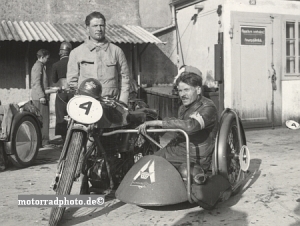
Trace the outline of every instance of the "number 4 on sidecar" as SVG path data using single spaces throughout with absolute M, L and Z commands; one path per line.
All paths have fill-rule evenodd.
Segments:
M 204 209 L 213 209 L 219 201 L 225 201 L 232 195 L 237 194 L 249 175 L 248 169 L 250 164 L 250 155 L 249 150 L 246 145 L 246 139 L 243 127 L 241 121 L 236 112 L 231 109 L 225 109 L 220 117 L 219 128 L 216 139 L 214 152 L 210 169 L 206 172 L 197 170 L 201 169 L 201 165 L 190 162 L 189 143 L 189 137 L 185 131 L 178 129 L 150 129 L 146 132 L 180 132 L 186 137 L 186 162 L 179 163 L 175 161 L 165 159 L 159 156 L 149 155 L 143 157 L 131 168 L 122 181 L 116 192 L 116 198 L 124 202 L 141 206 L 162 206 L 175 204 L 184 202 L 197 203 Z

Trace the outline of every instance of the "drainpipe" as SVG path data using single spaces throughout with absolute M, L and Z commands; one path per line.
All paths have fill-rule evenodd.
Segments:
M 136 64 L 135 53 L 135 44 L 131 44 L 131 57 L 132 61 L 131 63 L 132 69 L 133 79 L 136 80 L 137 78 L 136 69 L 135 62 Z
M 171 8 L 171 13 L 172 19 L 171 24 L 167 26 L 152 32 L 153 35 L 155 35 L 164 31 L 166 31 L 172 28 L 175 28 L 176 27 L 175 18 L 176 17 L 175 12 L 175 7 L 172 3 L 172 2 L 169 4 Z
M 156 35 L 162 32 L 169 31 L 167 30 L 174 29 L 175 27 L 176 31 L 175 35 L 177 54 L 177 66 L 179 69 L 179 51 L 178 40 L 180 43 L 180 38 L 178 28 L 176 21 L 176 12 L 175 7 L 173 3 L 173 0 L 171 0 L 171 3 L 169 4 L 171 9 L 171 14 L 172 18 L 171 20 L 171 24 L 167 26 L 152 32 L 153 35 Z M 184 61 L 182 58 L 183 63 L 184 65 Z
M 26 86 L 26 91 L 28 92 L 27 94 L 30 99 L 30 92 L 29 77 L 29 56 L 30 42 L 28 42 L 26 53 L 25 58 L 25 70 L 26 76 L 25 80 Z

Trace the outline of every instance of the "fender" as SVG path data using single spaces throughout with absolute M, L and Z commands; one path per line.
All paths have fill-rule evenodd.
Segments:
M 72 118 L 71 122 L 68 123 L 68 128 L 66 137 L 66 141 L 63 147 L 61 152 L 61 156 L 59 161 L 61 161 L 62 156 L 65 156 L 67 152 L 68 151 L 66 151 L 69 145 L 70 140 L 73 132 L 74 131 L 78 130 L 84 132 L 85 139 L 86 138 L 88 133 L 88 129 L 85 125 L 79 124 L 74 123 L 74 121 Z M 66 143 L 66 142 L 68 142 L 67 146 Z
M 240 142 L 244 142 L 246 145 L 246 138 L 244 130 L 241 121 L 236 112 L 231 109 L 227 108 L 223 112 L 221 116 L 220 122 L 219 126 L 220 125 L 216 141 L 216 143 L 214 155 L 214 162 L 215 160 L 214 169 L 216 174 L 220 174 L 226 178 L 227 178 L 227 163 L 226 159 L 227 153 L 226 154 L 227 144 L 227 138 L 223 139 L 222 138 L 228 134 L 228 130 L 230 126 L 233 121 L 236 121 L 239 136 Z M 224 159 L 221 162 L 220 159 Z
M 14 116 L 12 122 L 11 128 L 8 140 L 7 142 L 4 142 L 4 148 L 5 152 L 9 155 L 13 154 L 12 150 L 12 146 L 11 137 L 13 133 L 16 128 L 16 126 L 17 122 L 21 120 L 22 118 L 26 116 L 30 116 L 31 118 L 35 120 L 40 127 L 41 129 L 41 123 L 36 117 L 34 114 L 26 111 L 22 111 L 24 112 L 17 112 Z

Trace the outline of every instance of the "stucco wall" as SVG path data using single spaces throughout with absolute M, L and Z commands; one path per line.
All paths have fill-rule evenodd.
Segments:
M 219 18 L 217 14 L 218 1 L 213 1 L 213 3 L 209 2 L 204 2 L 200 4 L 204 6 L 203 10 L 195 9 L 195 5 L 192 5 L 185 8 L 179 10 L 177 14 L 177 18 L 179 30 L 181 41 L 181 48 L 180 64 L 192 65 L 200 69 L 202 73 L 204 81 L 206 81 L 206 78 L 212 79 L 215 77 L 214 68 L 214 45 L 218 43 L 218 36 L 219 26 L 220 26 L 218 22 Z
M 0 11 L 1 19 L 11 20 L 34 21 L 44 21 L 61 22 L 84 23 L 85 17 L 87 14 L 93 11 L 99 11 L 103 13 L 109 23 L 118 24 L 132 24 L 139 25 L 140 23 L 138 12 L 138 4 L 139 0 L 122 0 L 121 2 L 118 0 L 46 0 L 1 0 L 1 6 Z
M 300 121 L 300 88 L 299 90 L 300 85 L 300 81 L 298 80 L 296 81 L 282 81 L 282 121 L 283 123 L 288 120 L 291 120 Z
M 171 8 L 169 4 L 171 0 L 150 0 L 152 1 L 146 0 L 139 0 L 139 11 L 141 23 L 141 26 L 146 27 L 165 27 L 171 24 L 172 21 Z
M 168 84 L 173 82 L 173 78 L 177 73 L 176 58 L 177 60 L 176 45 L 176 39 L 174 38 L 175 32 L 171 32 L 157 36 L 163 41 L 167 43 L 165 44 L 153 45 L 149 45 L 144 51 L 142 56 L 141 79 L 141 83 L 151 85 L 158 83 L 158 84 L 162 84 L 166 83 Z

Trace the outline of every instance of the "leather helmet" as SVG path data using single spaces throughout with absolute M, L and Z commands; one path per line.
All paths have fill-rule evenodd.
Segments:
M 72 50 L 72 46 L 71 43 L 67 42 L 62 42 L 60 46 L 60 50 L 70 51 L 69 52 Z
M 102 86 L 100 82 L 96 79 L 92 78 L 89 78 L 85 80 L 80 84 L 78 91 L 78 94 L 83 95 L 90 96 L 96 99 L 99 99 L 101 95 L 102 91 Z

